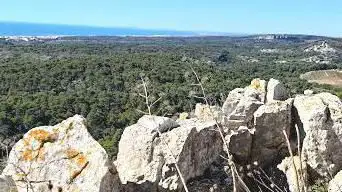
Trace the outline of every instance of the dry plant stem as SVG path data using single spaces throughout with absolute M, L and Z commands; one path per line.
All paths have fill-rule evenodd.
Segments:
M 262 168 L 259 168 L 259 169 L 264 175 L 265 177 L 266 175 L 267 180 L 269 180 L 278 190 L 278 191 L 282 192 L 283 190 L 272 180 Z
M 285 137 L 287 144 L 288 150 L 290 154 L 292 161 L 293 166 L 295 174 L 296 182 L 297 191 L 300 192 L 301 192 L 301 189 L 299 185 L 299 179 L 296 166 L 295 163 L 294 157 L 292 152 L 291 147 L 287 134 L 285 130 L 283 130 L 283 133 Z M 301 165 L 301 162 L 300 163 Z
M 229 151 L 229 146 L 224 137 L 224 135 L 220 126 L 216 118 L 214 118 L 215 122 L 217 128 L 221 138 L 224 144 L 224 147 L 227 153 L 228 157 L 228 164 L 230 167 L 232 171 L 233 182 L 234 192 L 238 191 L 237 190 L 237 179 L 242 186 L 246 192 L 250 192 L 249 188 L 247 186 L 238 173 L 235 165 L 233 161 L 233 158 Z M 212 114 L 214 114 L 211 108 L 210 108 L 208 100 L 202 83 L 201 82 L 199 77 L 193 68 L 190 66 L 191 69 L 195 76 L 198 83 L 199 84 L 193 84 L 199 86 L 200 86 L 202 93 L 203 97 L 202 98 L 205 102 L 206 104 L 209 108 L 209 110 L 212 116 L 215 116 Z
M 163 144 L 167 147 L 168 151 L 169 152 L 172 159 L 175 165 L 175 167 L 178 173 L 184 188 L 185 192 L 189 192 L 189 191 L 186 185 L 186 182 L 182 174 L 181 173 L 180 169 L 176 162 L 177 162 L 175 156 L 172 151 L 168 144 L 166 143 L 164 139 L 161 138 L 161 133 L 158 127 L 157 126 L 157 130 Z
M 301 147 L 301 145 L 300 134 L 299 129 L 296 123 L 296 125 L 295 125 L 297 137 L 297 144 L 298 148 L 297 146 L 298 153 L 297 151 L 300 163 L 300 174 L 299 174 L 301 182 L 304 184 L 304 192 L 307 192 L 307 189 L 305 184 L 304 175 L 302 163 Z
M 157 131 L 163 144 L 167 147 L 169 153 L 172 160 L 175 165 L 175 167 L 183 185 L 185 192 L 189 192 L 188 188 L 187 187 L 186 182 L 182 174 L 178 165 L 177 164 L 176 158 L 168 144 L 166 143 L 164 139 L 162 139 L 160 130 L 159 129 L 157 125 Z M 147 86 L 145 82 L 141 76 L 141 79 L 143 83 L 144 91 L 144 95 L 140 94 L 141 97 L 145 98 L 145 102 L 148 109 L 148 113 L 144 112 L 142 112 L 149 115 L 153 115 L 151 113 L 151 107 L 158 102 L 161 98 L 161 97 L 155 101 L 151 104 L 150 105 L 148 92 L 147 90 Z

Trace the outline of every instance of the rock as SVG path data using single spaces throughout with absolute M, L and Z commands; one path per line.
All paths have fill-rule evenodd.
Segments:
M 329 182 L 328 189 L 329 192 L 341 192 L 342 190 L 342 171 L 341 171 L 337 173 L 333 179 Z
M 253 79 L 251 82 L 250 88 L 253 88 L 249 90 L 256 90 L 259 94 L 259 99 L 261 102 L 265 102 L 266 97 L 266 93 L 267 83 L 265 80 L 262 80 L 258 78 L 257 79 Z
M 184 112 L 179 114 L 179 119 L 182 120 L 188 119 L 189 115 L 188 113 Z
M 271 102 L 277 100 L 283 101 L 287 99 L 288 99 L 288 95 L 285 87 L 284 84 L 283 84 L 278 80 L 271 78 L 268 83 L 267 88 L 267 102 Z
M 148 115 L 145 115 L 139 119 L 137 123 L 138 124 L 146 129 L 148 129 L 152 132 L 158 132 L 158 131 L 162 133 L 169 131 L 171 129 L 179 126 L 177 122 L 169 118 L 165 117 L 152 116 Z
M 305 90 L 304 93 L 304 95 L 310 96 L 311 94 L 312 96 L 314 92 L 311 90 Z
M 287 149 L 286 140 L 283 133 L 284 129 L 289 137 L 292 123 L 292 118 L 291 113 L 293 100 L 290 99 L 286 101 L 279 101 L 265 104 L 258 109 L 254 114 L 254 123 L 255 131 L 253 136 L 252 157 L 252 162 L 257 161 L 260 165 L 264 165 L 273 160 L 277 155 L 279 151 L 283 148 Z
M 307 186 L 307 170 L 305 162 L 301 166 L 301 162 L 299 156 L 294 156 L 293 158 L 289 157 L 287 157 L 276 167 L 280 170 L 285 173 L 289 187 L 290 192 L 299 192 L 304 191 L 304 190 Z M 293 165 L 294 162 L 295 168 Z
M 237 130 L 241 126 L 245 126 L 249 127 L 250 124 L 252 124 L 254 112 L 262 105 L 264 104 L 266 87 L 266 81 L 258 79 L 252 81 L 250 86 L 243 89 L 235 89 L 231 91 L 222 108 L 223 114 L 224 115 L 222 123 L 224 128 L 224 132 L 227 133 L 231 130 Z
M 3 175 L 11 176 L 16 183 L 19 192 L 27 192 L 40 191 L 44 192 L 53 191 L 102 191 L 100 192 L 112 191 L 114 183 L 114 176 L 111 172 L 113 168 L 104 149 L 91 137 L 86 128 L 86 123 L 83 117 L 76 115 L 54 126 L 45 126 L 32 129 L 24 135 L 23 139 L 17 142 L 10 153 L 7 165 L 2 174 Z
M 297 111 L 300 122 L 297 123 L 305 133 L 305 137 L 303 141 L 302 157 L 313 170 L 319 175 L 324 177 L 328 175 L 334 176 L 338 171 L 342 169 L 342 151 L 340 150 L 342 146 L 342 104 L 339 98 L 329 93 L 323 93 L 309 96 L 297 96 L 294 101 L 294 105 Z
M 228 116 L 229 115 L 234 111 L 237 105 L 243 97 L 244 95 L 244 89 L 240 88 L 235 88 L 237 89 L 232 90 L 229 94 L 227 98 L 222 107 L 222 110 L 224 114 Z
M 218 120 L 216 121 L 220 122 L 222 118 L 222 111 L 220 107 L 216 106 L 209 106 L 204 104 L 198 103 L 196 105 L 195 112 L 195 116 L 199 119 L 205 121 Z
M 217 159 L 222 149 L 222 141 L 219 134 L 216 130 L 215 121 L 199 121 L 195 119 L 178 120 L 179 127 L 174 128 L 169 127 L 169 131 L 165 132 L 160 135 L 153 131 L 157 125 L 152 126 L 153 121 L 165 121 L 165 118 L 161 117 L 153 116 L 153 118 L 149 117 L 142 117 L 151 119 L 151 127 L 142 126 L 139 122 L 126 128 L 123 133 L 119 145 L 119 152 L 117 156 L 116 164 L 119 176 L 122 183 L 124 191 L 139 191 L 143 192 L 167 191 L 177 191 L 182 189 L 182 185 L 174 165 L 174 161 L 169 150 L 171 150 L 181 171 L 183 176 L 186 181 L 203 175 L 204 171 Z M 171 122 L 169 125 L 175 124 Z
M 231 131 L 231 133 L 226 136 L 225 135 L 225 139 L 229 145 L 229 149 L 230 153 L 234 156 L 235 163 L 236 162 L 239 164 L 248 164 L 250 160 L 251 149 L 252 143 L 252 136 L 254 133 L 253 131 L 248 129 L 247 127 L 242 126 L 236 131 Z
M 0 176 L 0 192 L 16 192 L 18 191 L 14 181 L 10 176 Z

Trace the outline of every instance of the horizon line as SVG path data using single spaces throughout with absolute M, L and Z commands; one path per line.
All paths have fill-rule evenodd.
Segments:
M 342 36 L 335 36 L 316 34 L 294 33 L 283 33 L 279 32 L 263 33 L 257 33 L 259 32 L 254 33 L 238 32 L 207 31 L 187 30 L 177 29 L 155 28 L 145 28 L 130 26 L 107 26 L 91 25 L 77 24 L 55 23 L 36 22 L 24 21 L 16 21 L 0 20 L 0 24 L 2 23 L 11 24 L 46 25 L 58 26 L 75 27 L 79 27 L 99 29 L 132 29 L 139 30 L 158 31 L 168 32 L 187 33 L 192 33 L 187 35 L 62 35 L 54 34 L 50 35 L 51 36 L 108 36 L 192 36 L 190 37 L 197 36 L 252 36 L 275 35 L 283 35 L 304 36 L 328 37 L 331 38 L 342 38 Z M 14 36 L 31 36 L 29 35 L 11 35 Z M 10 35 L 0 35 L 3 36 L 12 36 Z M 38 35 L 30 35 L 36 37 Z M 40 35 L 43 36 L 49 36 L 49 35 Z

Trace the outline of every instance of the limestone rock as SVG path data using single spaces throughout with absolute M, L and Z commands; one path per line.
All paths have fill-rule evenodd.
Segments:
M 165 132 L 160 135 L 153 131 L 158 125 L 146 127 L 138 123 L 126 128 L 123 133 L 119 144 L 119 152 L 117 156 L 116 164 L 118 172 L 124 191 L 139 191 L 143 192 L 167 191 L 177 191 L 183 188 L 174 165 L 174 162 L 169 150 L 170 150 L 176 159 L 176 162 L 180 169 L 186 182 L 187 180 L 203 175 L 204 171 L 216 160 L 222 150 L 222 142 L 216 129 L 214 121 L 199 121 L 195 119 L 188 119 L 186 120 L 178 120 L 179 127 L 168 127 L 169 131 Z M 149 117 L 142 117 L 151 119 L 151 123 L 159 121 L 165 121 L 165 118 L 153 116 L 153 118 Z M 169 119 L 166 121 L 173 121 Z
M 262 80 L 258 78 L 257 79 L 253 79 L 251 82 L 250 88 L 253 88 L 249 90 L 257 90 L 257 91 L 259 94 L 259 98 L 261 102 L 265 102 L 266 96 L 267 82 L 264 80 Z
M 114 176 L 111 173 L 112 165 L 109 161 L 105 150 L 91 136 L 86 129 L 85 120 L 83 117 L 76 115 L 54 126 L 46 126 L 34 128 L 24 135 L 23 139 L 16 143 L 9 155 L 8 163 L 2 174 L 11 176 L 16 183 L 19 192 L 28 192 L 39 191 L 43 192 L 54 191 L 79 191 L 83 192 L 90 191 L 102 191 L 100 192 L 112 191 L 113 187 Z
M 227 98 L 222 107 L 222 110 L 225 115 L 230 115 L 235 109 L 237 105 L 240 101 L 244 94 L 244 89 L 242 88 L 237 88 L 233 90 L 229 93 L 229 94 Z
M 333 179 L 329 182 L 328 191 L 331 192 L 341 192 L 342 190 L 342 171 L 341 171 L 337 173 Z
M 275 100 L 285 101 L 288 97 L 288 95 L 285 86 L 278 80 L 271 78 L 268 83 L 267 88 L 267 102 L 271 102 Z
M 195 112 L 195 116 L 199 119 L 205 121 L 218 120 L 216 121 L 220 122 L 222 118 L 222 112 L 220 107 L 216 106 L 209 106 L 204 104 L 198 103 L 196 105 Z
M 245 164 L 249 163 L 250 159 L 251 150 L 252 142 L 252 136 L 254 133 L 253 131 L 248 129 L 247 127 L 242 126 L 236 131 L 231 131 L 225 138 L 229 146 L 229 150 L 230 152 L 234 157 L 235 161 L 239 164 Z
M 255 132 L 253 136 L 252 157 L 252 162 L 257 161 L 261 165 L 266 164 L 271 161 L 276 156 L 280 149 L 287 147 L 285 138 L 283 132 L 284 129 L 289 136 L 292 123 L 292 118 L 291 113 L 293 100 L 289 99 L 291 100 L 268 103 L 260 107 L 254 114 L 254 122 Z
M 298 113 L 300 121 L 298 123 L 305 133 L 305 137 L 303 143 L 302 156 L 309 166 L 321 176 L 326 176 L 327 174 L 334 175 L 342 168 L 342 151 L 340 150 L 342 147 L 342 104 L 339 98 L 329 93 L 322 93 L 310 96 L 297 96 L 294 101 L 294 105 Z
M 266 81 L 258 79 L 254 79 L 251 83 L 252 84 L 244 89 L 235 89 L 231 91 L 222 107 L 224 118 L 223 117 L 224 132 L 228 133 L 230 129 L 231 130 L 237 130 L 241 126 L 248 126 L 252 123 L 254 113 L 260 106 L 264 104 L 265 97 L 266 91 Z
M 314 92 L 311 90 L 305 90 L 304 93 L 304 95 L 310 96 L 311 94 L 312 96 Z
M 18 192 L 17 187 L 13 179 L 9 176 L 0 176 L 0 192 Z
M 294 156 L 293 158 L 289 157 L 287 157 L 277 166 L 281 171 L 285 173 L 289 187 L 290 192 L 299 192 L 304 191 L 304 190 L 307 186 L 306 187 L 307 181 L 307 168 L 305 163 L 301 163 L 299 156 Z M 293 165 L 294 162 L 295 168 Z

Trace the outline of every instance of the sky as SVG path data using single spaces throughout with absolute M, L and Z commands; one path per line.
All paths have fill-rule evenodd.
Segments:
M 306 34 L 334 36 L 342 37 L 342 0 L 285 0 L 281 1 L 277 0 L 53 0 L 0 0 L 1 11 L 0 12 L 0 21 L 9 21 L 56 24 L 84 25 L 91 26 L 116 27 L 130 27 L 150 29 L 165 29 L 202 32 L 219 32 L 253 34 L 276 33 Z

